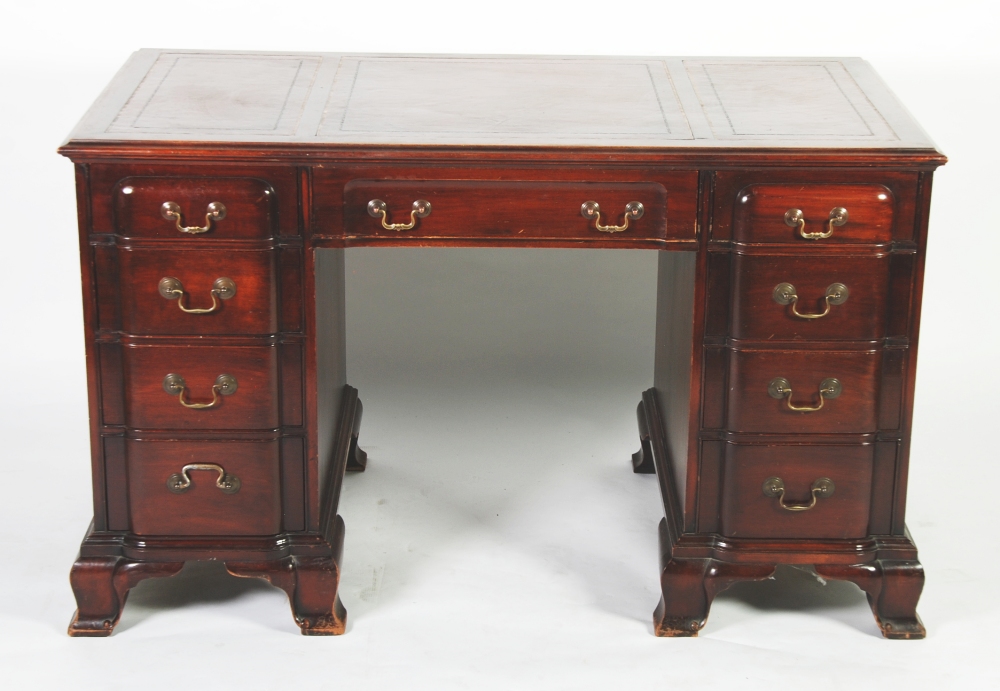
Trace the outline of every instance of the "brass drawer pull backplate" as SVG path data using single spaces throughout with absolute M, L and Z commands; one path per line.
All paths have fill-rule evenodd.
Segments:
M 796 406 L 791 402 L 792 390 L 790 382 L 785 377 L 776 377 L 769 382 L 768 393 L 774 399 L 785 399 L 788 409 L 797 412 L 816 412 L 823 408 L 825 400 L 836 398 L 842 393 L 842 386 L 839 380 L 835 378 L 825 378 L 819 385 L 819 404 L 814 406 Z
M 834 227 L 844 226 L 848 220 L 848 212 L 846 208 L 842 207 L 836 207 L 830 211 L 827 223 L 827 230 L 824 232 L 805 232 L 806 221 L 803 211 L 795 208 L 787 210 L 784 216 L 784 220 L 785 224 L 793 228 L 798 227 L 799 233 L 802 238 L 812 240 L 829 238 L 833 233 Z
M 602 225 L 600 221 L 600 208 L 598 203 L 594 201 L 585 201 L 581 207 L 581 215 L 585 218 L 590 219 L 594 219 L 596 230 L 603 232 L 613 233 L 622 232 L 628 229 L 630 220 L 637 220 L 643 217 L 644 211 L 644 207 L 641 202 L 635 201 L 626 204 L 624 218 L 624 223 L 621 225 Z
M 179 279 L 172 277 L 164 277 L 159 282 L 158 289 L 161 296 L 168 300 L 178 300 L 178 306 L 183 312 L 191 314 L 207 314 L 215 312 L 220 306 L 218 299 L 225 300 L 230 299 L 236 295 L 236 284 L 232 279 L 225 277 L 217 278 L 213 283 L 210 293 L 213 305 L 209 308 L 189 308 L 184 306 L 184 298 L 185 292 Z
M 222 466 L 215 464 L 195 463 L 185 465 L 179 473 L 171 474 L 166 483 L 169 490 L 174 493 L 181 494 L 189 490 L 193 484 L 189 472 L 194 470 L 201 471 L 213 471 L 219 473 L 214 485 L 225 494 L 234 494 L 240 491 L 241 482 L 237 476 L 227 473 Z
M 832 305 L 840 305 L 847 301 L 849 294 L 848 288 L 843 283 L 834 283 L 827 287 L 824 299 L 826 308 L 820 313 L 802 313 L 797 310 L 797 302 L 799 298 L 795 286 L 784 281 L 775 286 L 772 295 L 774 301 L 780 305 L 791 305 L 791 313 L 795 316 L 802 319 L 818 319 L 826 316 L 830 313 Z
M 397 223 L 393 224 L 387 223 L 387 206 L 385 202 L 379 199 L 372 199 L 367 206 L 367 210 L 369 215 L 374 218 L 380 218 L 382 227 L 388 230 L 400 231 L 405 230 L 410 230 L 415 227 L 418 218 L 425 218 L 430 215 L 432 210 L 431 203 L 426 200 L 417 200 L 413 202 L 410 214 L 410 223 Z
M 163 218 L 169 221 L 175 221 L 176 229 L 180 232 L 190 234 L 200 234 L 208 232 L 211 228 L 213 221 L 222 221 L 226 216 L 226 207 L 220 202 L 211 202 L 207 207 L 204 226 L 182 226 L 182 211 L 180 205 L 171 201 L 163 203 L 161 207 L 161 214 Z
M 783 480 L 779 477 L 769 477 L 762 485 L 763 494 L 768 497 L 777 497 L 779 505 L 783 509 L 790 511 L 806 511 L 815 507 L 819 498 L 827 498 L 833 495 L 835 488 L 834 482 L 829 478 L 824 477 L 816 479 L 811 486 L 811 501 L 807 503 L 785 503 L 785 486 Z
M 233 376 L 226 374 L 219 374 L 212 388 L 212 401 L 208 403 L 193 403 L 185 401 L 186 383 L 182 376 L 178 374 L 172 373 L 165 376 L 163 383 L 163 388 L 166 393 L 178 396 L 179 403 L 186 408 L 195 409 L 203 409 L 215 407 L 220 400 L 219 395 L 226 396 L 231 395 L 236 392 L 238 385 L 237 380 Z

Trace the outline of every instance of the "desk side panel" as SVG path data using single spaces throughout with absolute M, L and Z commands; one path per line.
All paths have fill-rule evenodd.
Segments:
M 346 360 L 345 269 L 343 249 L 313 249 L 313 291 L 307 290 L 307 296 L 311 293 L 315 302 L 314 327 L 311 331 L 311 348 L 315 377 L 309 377 L 308 387 L 315 388 L 310 400 L 315 402 L 314 444 L 309 455 L 309 473 L 318 481 L 306 483 L 309 490 L 308 504 L 309 528 L 318 529 L 320 498 L 334 463 L 334 450 L 340 416 L 340 406 L 346 379 Z
M 690 410 L 691 384 L 693 361 L 693 332 L 695 316 L 695 284 L 698 253 L 661 251 L 659 255 L 658 272 L 655 358 L 654 367 L 654 386 L 657 391 L 663 426 L 666 434 L 666 450 L 678 506 L 683 513 L 687 503 L 686 497 Z
M 92 215 L 90 200 L 90 165 L 76 164 L 75 169 L 81 273 L 87 375 L 93 497 L 93 530 L 108 530 L 106 504 L 105 465 L 105 438 L 101 433 L 103 423 L 100 400 L 100 381 L 101 373 L 99 352 L 95 337 L 98 326 L 97 292 L 95 283 L 94 250 L 90 242 Z
M 900 281 L 902 289 L 909 288 L 908 301 L 899 297 L 900 313 L 908 306 L 908 357 L 905 361 L 905 378 L 900 384 L 902 396 L 899 404 L 898 453 L 895 466 L 894 493 L 892 504 L 891 535 L 906 536 L 905 516 L 917 367 L 917 357 L 929 221 L 933 172 L 921 172 L 918 178 L 914 235 L 917 249 L 913 261 L 912 280 L 907 287 L 905 281 Z M 901 324 L 905 321 L 900 317 L 894 321 Z

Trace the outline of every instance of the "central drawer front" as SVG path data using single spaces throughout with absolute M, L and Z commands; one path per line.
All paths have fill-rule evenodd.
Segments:
M 279 426 L 277 356 L 275 346 L 208 346 L 202 345 L 180 346 L 141 345 L 126 347 L 125 352 L 126 386 L 126 422 L 129 427 L 140 429 L 273 429 Z M 170 374 L 182 377 L 185 389 L 183 394 L 175 387 L 169 393 L 163 383 Z M 222 374 L 235 379 L 235 390 L 230 393 L 224 386 L 214 390 Z M 200 405 L 216 402 L 211 408 L 187 408 L 179 401 L 182 394 L 186 403 Z
M 866 351 L 760 350 L 743 349 L 734 351 L 731 358 L 730 382 L 728 404 L 728 429 L 735 432 L 760 433 L 870 433 L 876 431 L 877 384 L 882 354 L 875 350 Z M 772 396 L 772 383 L 779 378 L 785 379 L 792 395 L 779 398 Z M 836 378 L 842 390 L 834 397 L 820 394 L 822 382 Z M 816 408 L 822 401 L 822 408 L 814 411 L 794 411 L 790 406 L 801 408 Z
M 123 321 L 124 331 L 135 334 L 269 334 L 277 331 L 275 252 L 271 250 L 193 250 L 137 249 L 121 248 Z M 164 288 L 164 279 L 173 279 L 174 293 Z M 212 310 L 206 313 L 185 312 L 182 308 L 190 310 Z
M 129 500 L 131 529 L 136 535 L 273 535 L 281 531 L 279 442 L 211 441 L 150 441 L 129 439 L 127 443 Z M 224 492 L 216 484 L 221 472 L 213 468 L 187 469 L 190 487 L 180 493 L 167 485 L 171 478 L 181 474 L 188 465 L 214 466 L 239 481 L 238 492 Z
M 727 537 L 768 538 L 858 538 L 867 535 L 871 500 L 873 453 L 872 445 L 813 444 L 761 445 L 727 444 L 722 495 L 721 530 Z M 817 492 L 815 505 L 802 511 L 812 500 L 812 488 L 825 479 L 832 483 L 832 493 Z M 776 477 L 784 489 L 784 496 L 764 491 L 764 483 Z
M 696 239 L 694 219 L 668 218 L 672 192 L 659 183 L 649 182 L 617 183 L 457 181 L 375 180 L 352 180 L 344 189 L 344 233 L 347 238 L 387 239 L 396 240 L 453 238 L 488 241 L 514 241 L 629 242 L 639 240 Z M 386 230 L 381 219 L 370 216 L 369 204 L 373 199 L 385 202 L 387 224 L 410 222 L 414 202 L 422 199 L 431 203 L 431 214 L 417 220 L 411 230 Z M 597 202 L 602 226 L 624 226 L 626 219 L 626 207 L 635 201 L 643 205 L 641 218 L 629 218 L 627 229 L 617 232 L 603 232 L 596 229 L 598 218 L 582 216 L 581 208 L 585 202 Z M 696 184 L 696 173 L 687 175 Z

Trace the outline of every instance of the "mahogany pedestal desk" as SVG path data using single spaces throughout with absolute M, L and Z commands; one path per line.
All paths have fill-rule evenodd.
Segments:
M 635 472 L 656 473 L 665 515 L 659 526 L 662 598 L 653 618 L 658 636 L 696 636 L 717 593 L 736 581 L 768 578 L 778 564 L 811 564 L 822 577 L 851 580 L 866 592 L 882 632 L 892 639 L 925 635 L 915 610 L 924 575 L 904 520 L 919 315 L 932 174 L 946 160 L 869 67 L 859 59 L 742 59 L 501 57 L 227 53 L 144 50 L 133 55 L 59 151 L 76 164 L 92 447 L 94 517 L 70 576 L 78 607 L 69 634 L 109 636 L 132 586 L 144 578 L 175 575 L 187 560 L 220 559 L 234 575 L 265 578 L 286 591 L 303 634 L 341 634 L 347 616 L 337 594 L 345 525 L 336 510 L 345 470 L 364 470 L 366 457 L 357 444 L 363 406 L 345 378 L 344 248 L 416 246 L 607 248 L 647 249 L 659 253 L 654 384 L 641 398 Z

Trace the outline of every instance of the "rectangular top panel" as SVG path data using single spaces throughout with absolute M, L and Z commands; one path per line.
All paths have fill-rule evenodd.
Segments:
M 449 143 L 486 142 L 570 142 L 614 141 L 648 138 L 655 141 L 693 138 L 665 63 L 659 60 L 617 60 L 542 58 L 447 58 L 346 57 L 342 59 L 316 135 L 325 140 L 360 142 L 388 140 L 397 143 L 428 139 Z
M 142 50 L 133 55 L 73 132 L 68 142 L 77 148 L 88 142 L 162 142 L 304 144 L 339 146 L 452 146 L 688 149 L 692 148 L 935 149 L 929 139 L 865 61 L 855 58 L 670 58 L 333 54 L 299 54 Z

